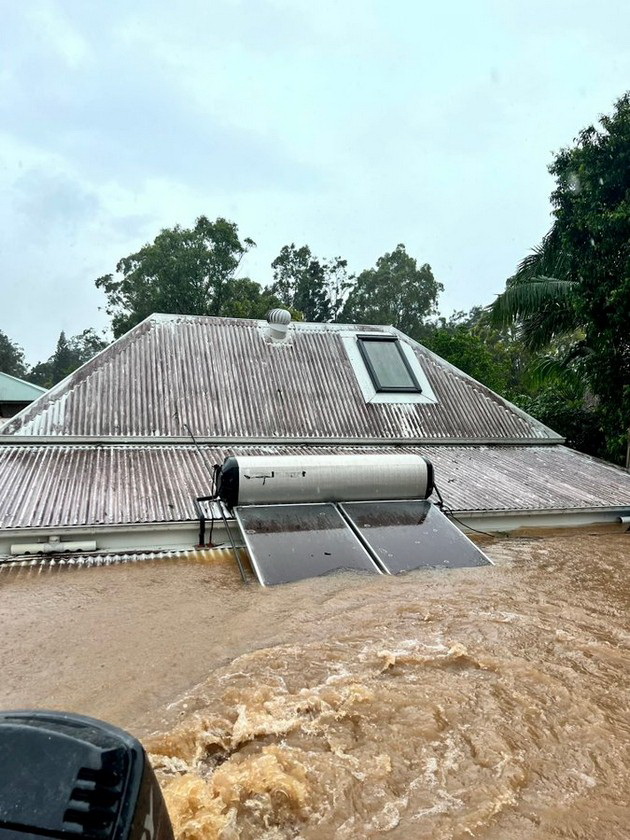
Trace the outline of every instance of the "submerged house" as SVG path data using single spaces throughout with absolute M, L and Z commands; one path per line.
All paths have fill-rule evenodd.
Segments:
M 465 524 L 488 531 L 547 526 L 561 527 L 613 522 L 630 513 L 630 475 L 625 471 L 567 448 L 558 434 L 392 327 L 274 322 L 160 314 L 152 315 L 23 410 L 0 429 L 0 560 L 33 550 L 33 546 L 67 544 L 106 553 L 192 549 L 199 541 L 199 507 L 195 499 L 211 493 L 213 467 L 229 455 L 266 454 L 419 453 L 431 460 L 445 505 Z

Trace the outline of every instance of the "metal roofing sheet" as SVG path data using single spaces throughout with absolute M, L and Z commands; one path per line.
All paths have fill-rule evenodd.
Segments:
M 524 440 L 557 438 L 555 433 L 414 342 L 410 342 L 437 397 L 436 404 L 366 404 L 341 336 L 351 330 L 380 329 L 330 325 L 292 324 L 287 342 L 275 343 L 270 340 L 261 321 L 182 316 L 153 316 L 131 331 L 7 423 L 0 435 L 167 437 L 187 436 L 189 427 L 199 437 L 316 440 L 338 439 L 355 440 Z
M 356 453 L 367 450 L 357 447 L 256 447 L 218 448 L 204 447 L 205 458 L 191 445 L 68 446 L 64 445 L 0 445 L 0 529 L 182 522 L 196 520 L 193 497 L 210 493 L 209 463 L 221 463 L 228 454 L 257 454 Z M 437 483 L 448 506 L 457 511 L 561 510 L 630 506 L 630 476 L 625 470 L 603 463 L 562 446 L 454 446 L 369 448 L 369 452 L 419 452 L 433 461 Z
M 55 570 L 61 571 L 112 565 L 123 563 L 144 563 L 160 561 L 181 562 L 202 564 L 231 563 L 235 561 L 234 549 L 227 547 L 217 547 L 205 549 L 150 551 L 104 552 L 94 552 L 78 555 L 52 555 L 33 557 L 29 555 L 4 558 L 0 555 L 0 571 L 18 570 L 24 574 L 41 574 L 43 570 L 47 573 Z M 246 557 L 245 549 L 240 549 L 241 556 Z
M 0 402 L 14 402 L 23 403 L 33 401 L 45 393 L 46 389 L 32 383 L 23 380 L 0 371 Z

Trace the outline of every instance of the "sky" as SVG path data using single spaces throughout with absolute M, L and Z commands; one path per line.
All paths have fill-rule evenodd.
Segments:
M 420 263 L 428 262 L 445 289 L 438 304 L 443 315 L 492 301 L 516 266 L 549 228 L 552 155 L 608 111 L 630 85 L 630 5 L 624 0 L 527 0 L 453 0 L 449 3 L 398 0 L 142 0 L 93 3 L 82 0 L 0 0 L 0 329 L 24 348 L 29 364 L 50 357 L 61 330 L 73 335 L 89 327 L 108 329 L 104 295 L 94 287 L 95 278 L 114 271 L 117 261 L 153 240 L 163 227 L 192 225 L 198 215 L 227 217 L 258 244 L 241 265 L 241 274 L 265 284 L 271 281 L 270 263 L 286 243 L 306 244 L 320 258 L 344 257 L 356 274 L 401 242 Z

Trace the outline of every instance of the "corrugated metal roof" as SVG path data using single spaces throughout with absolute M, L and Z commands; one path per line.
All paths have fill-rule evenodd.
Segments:
M 208 549 L 153 551 L 115 552 L 96 552 L 84 554 L 40 556 L 35 559 L 31 556 L 13 557 L 4 560 L 0 557 L 0 571 L 17 570 L 26 574 L 31 573 L 51 572 L 55 569 L 59 571 L 112 565 L 122 563 L 130 563 L 164 561 L 206 564 L 231 563 L 235 561 L 233 548 L 223 547 Z M 240 551 L 242 556 L 246 558 L 246 551 L 243 547 Z
M 45 393 L 46 389 L 26 381 L 0 371 L 0 403 L 9 402 L 14 402 L 23 403 L 33 401 Z
M 552 431 L 409 339 L 437 398 L 437 404 L 366 404 L 343 344 L 341 333 L 375 328 L 332 325 L 292 324 L 288 341 L 278 344 L 268 339 L 262 322 L 190 316 L 151 316 L 3 426 L 0 435 L 71 436 L 186 437 L 189 426 L 200 437 L 314 440 L 438 440 L 461 439 L 472 441 L 496 439 L 514 441 L 558 438 Z
M 0 529 L 183 522 L 196 520 L 193 497 L 209 494 L 211 485 L 208 464 L 221 463 L 228 454 L 265 454 L 348 453 L 366 451 L 360 447 L 254 447 L 220 448 L 205 447 L 204 459 L 193 446 L 97 446 L 29 446 L 0 446 Z M 437 483 L 447 504 L 457 511 L 563 510 L 630 506 L 630 476 L 626 471 L 593 459 L 562 446 L 435 446 L 374 448 L 369 451 L 420 452 L 433 461 Z
M 126 524 L 133 523 L 171 522 L 194 519 L 196 515 L 192 500 L 195 496 L 208 494 L 211 483 L 208 471 L 194 447 L 140 447 L 0 446 L 0 528 L 13 528 L 25 526 Z

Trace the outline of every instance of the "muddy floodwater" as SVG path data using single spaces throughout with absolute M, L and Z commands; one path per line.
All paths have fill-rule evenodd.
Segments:
M 415 573 L 395 578 L 345 574 L 273 588 L 243 585 L 233 564 L 206 559 L 148 562 L 87 569 L 5 569 L 0 573 L 1 707 L 44 707 L 71 710 L 107 719 L 140 736 L 152 755 L 179 839 L 224 838 L 491 838 L 629 838 L 630 826 L 630 535 L 580 532 L 569 535 L 494 540 L 483 546 L 497 566 L 464 570 Z

